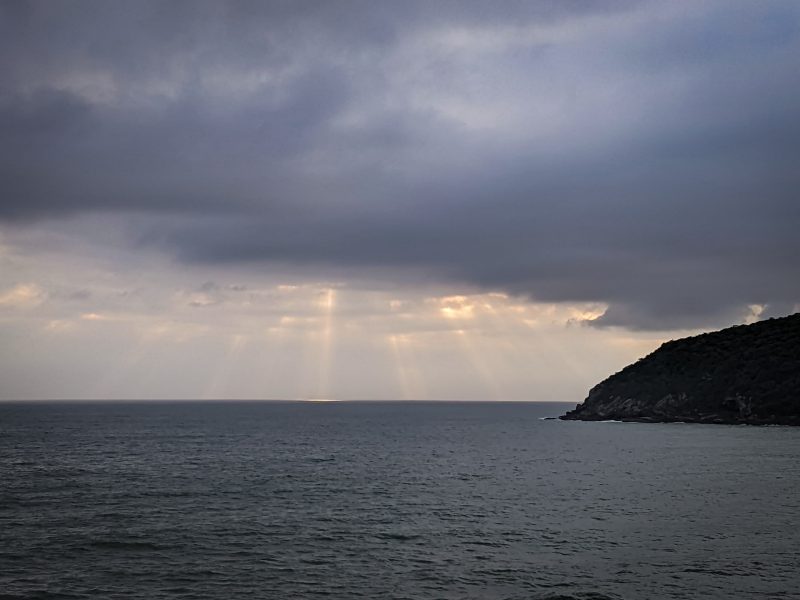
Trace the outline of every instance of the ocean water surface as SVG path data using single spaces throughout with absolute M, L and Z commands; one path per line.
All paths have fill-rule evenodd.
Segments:
M 573 405 L 525 403 L 327 403 L 0 403 L 0 598 L 395 599 L 579 599 L 800 598 L 800 428 L 560 422 L 541 418 L 557 415 Z

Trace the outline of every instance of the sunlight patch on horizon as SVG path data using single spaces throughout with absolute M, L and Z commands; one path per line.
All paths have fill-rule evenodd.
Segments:
M 342 399 L 328 398 L 317 398 L 313 397 L 311 398 L 302 398 L 301 401 L 311 403 L 327 403 L 342 402 Z

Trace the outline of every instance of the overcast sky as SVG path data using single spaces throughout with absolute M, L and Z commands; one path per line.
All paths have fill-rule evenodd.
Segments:
M 587 1 L 107 2 L 0 1 L 0 398 L 396 398 L 581 400 L 591 385 L 673 337 L 797 311 L 800 297 L 800 2 L 784 1 L 591 2 Z

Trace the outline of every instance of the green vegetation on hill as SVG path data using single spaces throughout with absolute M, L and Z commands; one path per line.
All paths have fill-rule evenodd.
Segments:
M 652 353 L 608 378 L 591 389 L 586 401 L 560 418 L 568 420 L 598 420 L 671 421 L 767 424 L 771 423 L 800 425 L 800 313 L 785 317 L 767 320 L 668 342 Z

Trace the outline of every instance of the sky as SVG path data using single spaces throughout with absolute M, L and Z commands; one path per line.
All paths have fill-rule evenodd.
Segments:
M 0 18 L 0 399 L 87 398 L 457 399 L 582 401 L 591 386 L 672 338 L 800 311 L 800 3 L 793 1 L 511 1 L 51 2 L 2 0 Z

